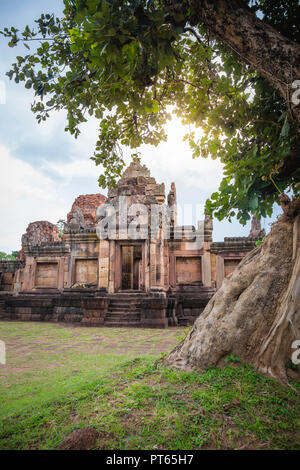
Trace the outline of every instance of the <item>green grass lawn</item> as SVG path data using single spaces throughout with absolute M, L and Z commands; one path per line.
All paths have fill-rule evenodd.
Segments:
M 184 328 L 161 330 L 102 328 L 84 328 L 65 325 L 37 323 L 16 323 L 0 322 L 0 340 L 5 341 L 7 349 L 7 364 L 0 367 L 0 449 L 56 449 L 73 430 L 86 427 L 93 427 L 100 433 L 95 445 L 95 449 L 270 449 L 300 449 L 300 386 L 294 382 L 293 388 L 285 388 L 255 372 L 251 366 L 230 362 L 226 368 L 209 370 L 201 374 L 170 369 L 155 360 L 171 349 L 184 336 Z

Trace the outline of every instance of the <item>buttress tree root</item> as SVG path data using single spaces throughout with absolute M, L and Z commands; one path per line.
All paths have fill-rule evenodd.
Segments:
M 212 298 L 186 338 L 167 356 L 167 362 L 175 367 L 203 370 L 208 367 L 221 365 L 225 357 L 231 354 L 241 357 L 245 362 L 253 364 L 258 371 L 283 383 L 288 383 L 286 365 L 293 355 L 292 343 L 300 337 L 300 199 L 291 200 L 285 195 L 281 195 L 282 215 L 274 225 L 263 243 L 247 255 L 231 275 L 224 279 L 222 286 Z

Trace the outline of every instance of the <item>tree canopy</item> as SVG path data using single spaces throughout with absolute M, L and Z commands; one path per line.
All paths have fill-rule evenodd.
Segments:
M 0 260 L 16 260 L 18 257 L 18 253 L 20 252 L 16 251 L 12 251 L 11 254 L 8 254 L 4 252 L 0 252 Z
M 27 49 L 26 54 L 18 57 L 7 75 L 18 83 L 23 81 L 26 88 L 33 88 L 35 97 L 32 107 L 38 122 L 45 121 L 53 110 L 67 110 L 67 130 L 76 137 L 80 134 L 80 125 L 93 115 L 99 120 L 99 135 L 93 160 L 104 169 L 98 180 L 100 187 L 114 185 L 124 166 L 122 146 L 130 146 L 134 154 L 142 144 L 157 145 L 168 138 L 163 128 L 173 113 L 188 125 L 186 137 L 195 156 L 219 158 L 224 165 L 224 176 L 218 191 L 212 194 L 206 206 L 208 212 L 219 219 L 236 215 L 239 221 L 244 224 L 254 212 L 261 216 L 271 215 L 273 205 L 282 191 L 289 190 L 297 197 L 300 191 L 299 138 L 299 108 L 291 103 L 290 98 L 299 66 L 299 31 L 297 27 L 299 5 L 297 0 L 212 1 L 138 0 L 64 0 L 64 17 L 58 18 L 51 13 L 41 15 L 34 28 L 27 26 L 22 32 L 13 27 L 4 29 L 1 33 L 9 39 L 9 46 L 14 47 L 21 41 Z

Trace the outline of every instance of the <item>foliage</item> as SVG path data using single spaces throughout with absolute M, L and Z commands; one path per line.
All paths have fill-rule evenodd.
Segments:
M 286 103 L 257 72 L 241 62 L 221 43 L 210 37 L 201 24 L 196 23 L 193 8 L 188 8 L 186 14 L 167 8 L 170 2 L 161 0 L 64 0 L 64 18 L 56 18 L 50 14 L 43 15 L 36 21 L 37 29 L 27 26 L 22 33 L 13 27 L 2 31 L 12 48 L 22 41 L 29 51 L 26 56 L 19 56 L 8 73 L 9 78 L 24 83 L 26 88 L 33 88 L 36 99 L 31 107 L 39 122 L 46 120 L 52 110 L 66 109 L 68 114 L 67 130 L 77 138 L 80 124 L 93 115 L 99 120 L 99 135 L 93 160 L 104 169 L 99 178 L 99 186 L 114 185 L 124 166 L 122 145 L 135 149 L 144 144 L 156 145 L 167 138 L 164 127 L 172 113 L 180 117 L 183 123 L 192 125 L 186 137 L 193 151 L 193 157 L 205 157 L 219 158 L 224 165 L 224 177 L 219 189 L 206 204 L 208 212 L 221 220 L 236 214 L 241 223 L 246 223 L 252 212 L 262 216 L 271 215 L 273 203 L 278 199 L 278 193 L 290 187 L 297 196 L 300 189 L 295 186 L 300 176 L 299 161 L 293 153 L 297 146 L 296 131 L 289 119 Z M 271 8 L 272 1 L 255 0 L 249 3 L 253 11 L 293 41 L 298 40 L 297 15 L 299 8 L 297 1 L 278 1 L 276 8 Z M 31 50 L 29 44 L 39 40 L 39 46 Z M 250 8 L 245 0 L 244 8 Z
M 265 238 L 266 237 L 263 237 L 262 240 L 257 240 L 255 244 L 256 246 L 260 246 L 263 242 L 264 244 Z
M 235 362 L 239 363 L 243 362 L 242 361 L 241 357 L 237 356 L 235 356 L 232 352 L 230 355 L 225 358 L 225 363 Z
M 16 260 L 18 257 L 18 253 L 20 252 L 16 251 L 12 251 L 11 255 L 4 252 L 0 252 L 0 260 Z
M 62 219 L 59 219 L 56 224 L 57 227 L 59 232 L 59 238 L 62 238 L 64 230 L 64 227 L 66 223 L 66 220 Z

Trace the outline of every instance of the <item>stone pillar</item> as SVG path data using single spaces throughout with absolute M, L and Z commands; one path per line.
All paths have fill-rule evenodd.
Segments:
M 69 257 L 68 266 L 68 274 L 67 287 L 70 289 L 75 281 L 75 259 L 72 255 Z
M 35 283 L 36 271 L 37 263 L 35 259 L 34 259 L 30 268 L 29 287 L 28 285 L 29 290 L 31 290 L 35 287 Z
M 210 252 L 205 252 L 202 257 L 202 281 L 204 286 L 207 287 L 211 287 L 211 269 L 210 256 Z
M 177 226 L 177 204 L 176 187 L 174 182 L 172 182 L 170 191 L 168 195 L 168 204 L 170 211 L 170 224 L 172 227 Z
M 218 290 L 221 286 L 225 275 L 224 263 L 224 260 L 222 256 L 218 255 L 216 257 L 216 286 Z
M 122 279 L 122 275 L 121 256 L 121 249 L 120 244 L 115 242 L 115 262 L 114 266 L 115 272 L 114 274 L 115 278 L 115 291 L 120 289 L 121 287 Z
M 143 255 L 144 275 L 144 279 L 145 291 L 148 292 L 150 288 L 150 267 L 149 263 L 150 257 L 149 249 L 150 251 L 149 245 L 149 241 L 145 239 L 145 243 L 143 245 Z
M 99 288 L 103 288 L 108 290 L 109 286 L 109 241 L 105 240 L 100 240 L 99 247 L 99 282 L 98 286 Z
M 204 241 L 208 242 L 210 244 L 212 241 L 213 225 L 213 221 L 208 214 L 205 214 L 204 227 Z
M 212 287 L 216 287 L 216 255 L 215 253 L 211 253 L 211 273 Z
M 152 242 L 151 240 L 150 245 L 150 288 L 156 286 L 156 242 Z
M 58 279 L 57 288 L 59 289 L 63 289 L 64 287 L 64 270 L 65 260 L 64 258 L 60 258 L 58 264 Z
M 33 262 L 33 258 L 28 256 L 26 259 L 26 262 L 25 267 L 23 273 L 23 283 L 22 290 L 28 290 L 30 287 L 30 282 L 31 266 Z
M 64 259 L 64 288 L 66 288 L 70 285 L 68 283 L 69 277 L 69 266 L 70 256 L 66 256 Z
M 173 251 L 170 253 L 169 264 L 169 282 L 171 287 L 175 287 L 176 285 L 176 259 Z
M 114 293 L 115 291 L 115 268 L 116 270 L 115 263 L 115 241 L 110 239 L 109 244 L 109 279 L 108 292 L 110 293 Z
M 17 293 L 21 291 L 23 279 L 23 271 L 22 269 L 18 269 L 15 274 L 14 279 L 14 287 L 13 291 Z
M 161 287 L 165 286 L 164 285 L 164 269 L 163 248 L 163 242 L 160 237 L 156 245 L 156 281 L 155 285 Z M 160 230 L 160 234 L 161 236 L 161 232 Z
M 168 289 L 170 285 L 169 272 L 169 255 L 168 244 L 167 240 L 164 240 L 163 256 L 164 268 L 164 285 L 165 289 Z

